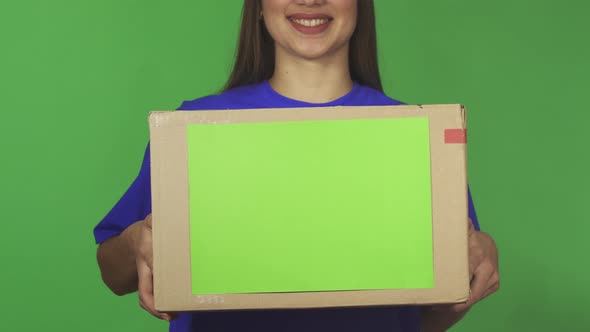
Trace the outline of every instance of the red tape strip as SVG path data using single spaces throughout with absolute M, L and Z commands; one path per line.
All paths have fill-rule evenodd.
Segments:
M 444 132 L 445 140 L 445 144 L 465 144 L 467 138 L 466 129 L 445 129 Z

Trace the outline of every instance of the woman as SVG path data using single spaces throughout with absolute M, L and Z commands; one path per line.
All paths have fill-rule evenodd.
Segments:
M 376 41 L 373 2 L 365 0 L 293 0 L 245 0 L 238 52 L 233 71 L 223 93 L 182 103 L 180 110 L 199 110 L 336 106 L 398 105 L 402 103 L 383 95 L 377 64 Z M 125 294 L 139 290 L 140 305 L 156 317 L 171 321 L 170 331 L 347 331 L 419 331 L 421 327 L 428 331 L 442 331 L 457 322 L 473 304 L 496 291 L 498 287 L 497 257 L 495 245 L 489 236 L 476 230 L 476 217 L 470 200 L 470 267 L 472 274 L 472 298 L 469 303 L 445 307 L 394 307 L 306 310 L 193 313 L 181 313 L 177 315 L 156 312 L 154 308 L 152 286 L 151 202 L 150 197 L 149 152 L 148 147 L 139 176 L 117 204 L 95 229 L 96 240 L 100 244 L 97 255 L 104 282 L 117 294 Z

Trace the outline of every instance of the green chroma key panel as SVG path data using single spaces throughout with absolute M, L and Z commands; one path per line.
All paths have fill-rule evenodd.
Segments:
M 188 151 L 191 266 L 193 294 L 212 294 L 427 288 L 433 288 L 433 258 L 429 127 L 428 117 L 416 118 L 401 118 L 191 125 L 187 129 Z

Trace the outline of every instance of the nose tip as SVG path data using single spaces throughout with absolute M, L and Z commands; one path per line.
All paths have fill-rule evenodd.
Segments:
M 321 5 L 325 3 L 325 0 L 297 0 L 297 3 L 301 5 L 312 6 L 316 6 Z

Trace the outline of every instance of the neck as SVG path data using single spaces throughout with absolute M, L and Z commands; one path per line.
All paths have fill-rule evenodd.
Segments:
M 275 54 L 275 70 L 269 82 L 273 89 L 280 94 L 289 98 L 311 103 L 325 103 L 339 98 L 350 92 L 353 86 L 353 82 L 350 76 L 348 58 L 348 48 L 347 46 L 330 56 L 326 56 L 320 59 L 309 60 L 296 57 L 279 47 L 276 47 Z

